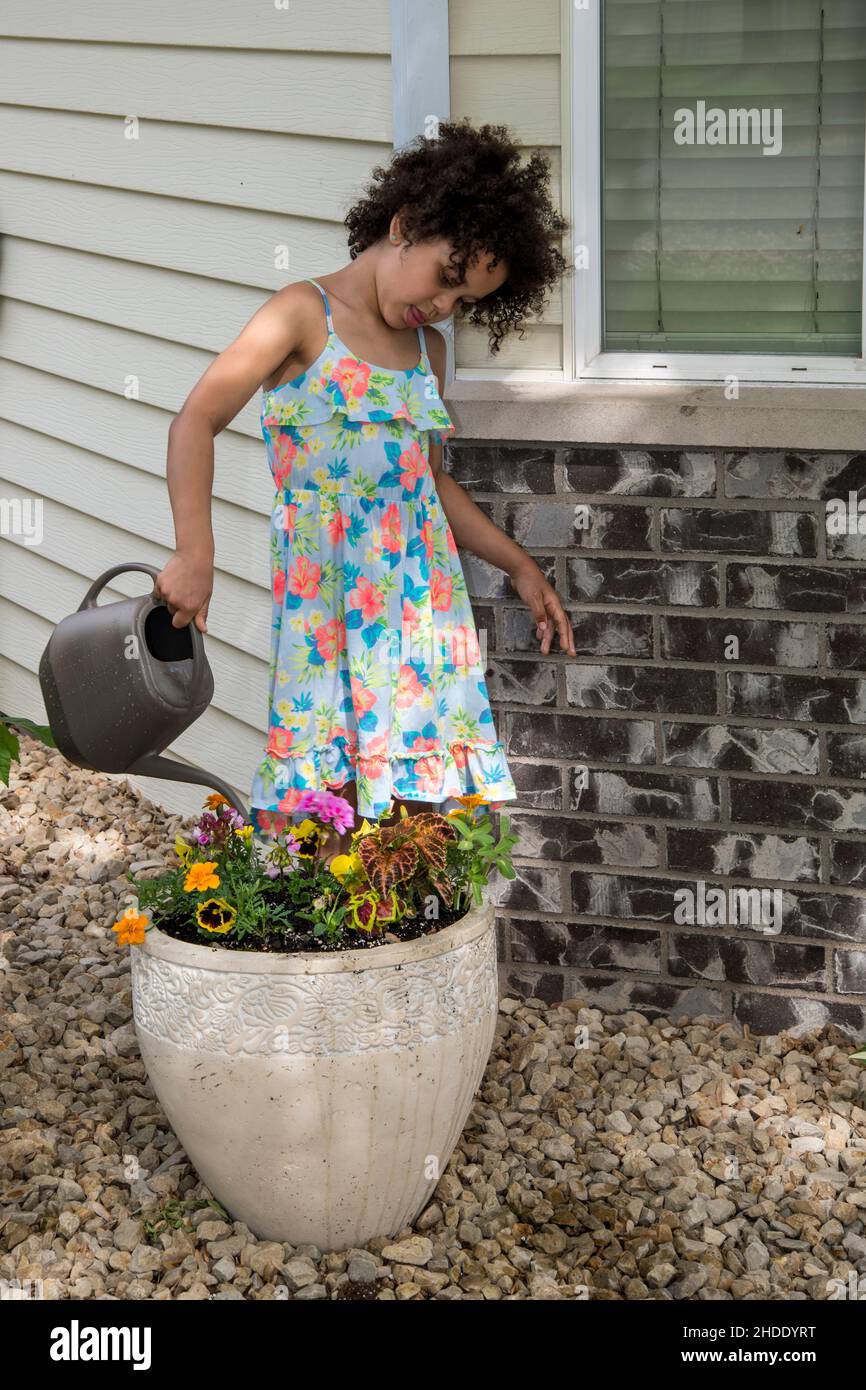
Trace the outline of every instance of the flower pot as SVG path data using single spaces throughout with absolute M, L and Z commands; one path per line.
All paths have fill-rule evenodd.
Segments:
M 278 954 L 239 951 L 182 942 L 154 928 L 132 952 L 133 1011 L 142 1058 L 165 1113 L 199 1175 L 234 1219 L 244 1221 L 257 1236 L 295 1244 L 311 1242 L 324 1251 L 360 1246 L 376 1236 L 392 1236 L 416 1218 L 428 1200 L 460 1136 L 492 1047 L 498 1006 L 498 992 L 493 907 L 487 901 L 437 933 L 408 942 L 341 952 Z

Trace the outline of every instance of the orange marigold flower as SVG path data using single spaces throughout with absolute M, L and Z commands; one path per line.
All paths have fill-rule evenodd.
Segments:
M 184 888 L 186 892 L 201 891 L 219 886 L 220 880 L 215 871 L 217 867 L 217 861 L 196 862 L 191 866 L 184 883 Z
M 230 805 L 228 800 L 224 795 L 217 793 L 211 793 L 205 800 L 204 805 L 210 809 L 215 810 L 222 804 Z
M 112 930 L 117 933 L 117 945 L 139 945 L 143 943 L 146 929 L 150 924 L 150 919 L 148 915 L 140 912 L 134 907 L 129 907 L 113 925 Z

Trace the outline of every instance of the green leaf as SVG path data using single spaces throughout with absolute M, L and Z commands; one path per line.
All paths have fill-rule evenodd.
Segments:
M 3 720 L 12 725 L 29 733 L 50 747 L 57 747 L 49 726 L 39 725 L 28 719 L 9 716 L 2 716 Z

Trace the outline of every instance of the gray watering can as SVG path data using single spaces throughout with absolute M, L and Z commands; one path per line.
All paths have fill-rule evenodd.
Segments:
M 130 773 L 198 784 L 216 789 L 247 819 L 247 808 L 228 784 L 204 770 L 159 755 L 201 715 L 212 700 L 214 685 L 201 634 L 193 620 L 184 628 L 173 627 L 170 609 L 152 593 L 98 606 L 97 595 L 114 576 L 127 571 L 142 571 L 157 578 L 160 571 L 145 562 L 114 565 L 92 583 L 78 610 L 57 624 L 40 659 L 39 678 L 51 731 L 60 752 L 75 765 L 94 771 Z

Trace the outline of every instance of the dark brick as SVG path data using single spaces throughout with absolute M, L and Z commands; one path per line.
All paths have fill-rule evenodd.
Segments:
M 448 472 L 469 492 L 553 494 L 555 490 L 554 477 L 554 451 L 544 446 L 468 444 L 461 442 L 447 445 Z
M 661 550 L 668 552 L 712 552 L 724 554 L 778 555 L 811 558 L 817 554 L 817 527 L 815 517 L 807 513 L 758 511 L 745 509 L 725 510 L 713 508 L 678 509 L 664 508 L 661 512 Z
M 798 829 L 841 830 L 866 824 L 866 791 L 805 784 L 732 779 L 730 784 L 731 820 L 743 823 L 794 826 Z
M 866 732 L 856 733 L 831 732 L 827 733 L 828 774 L 832 777 L 850 779 L 866 779 Z
M 720 814 L 719 790 L 716 778 L 681 776 L 653 772 L 615 771 L 576 768 L 570 774 L 571 808 L 586 813 L 708 821 L 718 821 Z
M 509 993 L 524 999 L 535 998 L 541 1000 L 548 1005 L 561 1003 L 563 999 L 564 978 L 562 973 L 520 971 L 507 968 L 501 972 L 504 977 L 504 993 Z
M 515 863 L 515 879 L 508 880 L 500 876 L 490 881 L 488 889 L 490 900 L 495 906 L 524 911 L 558 912 L 563 911 L 559 869 L 553 868 L 536 867 Z M 519 854 L 519 848 L 515 847 L 514 853 Z
M 847 496 L 848 491 L 866 488 L 866 456 L 840 453 L 802 453 L 754 450 L 750 451 L 732 451 L 724 455 L 725 489 L 727 496 L 775 499 L 790 501 L 825 501 L 829 498 Z
M 835 987 L 838 992 L 846 994 L 866 994 L 866 951 L 855 952 L 839 950 L 835 952 Z
M 566 451 L 564 458 L 566 487 L 582 494 L 629 495 L 644 497 L 698 497 L 715 495 L 716 467 L 713 452 L 695 451 L 582 448 L 573 448 Z
M 830 850 L 831 865 L 830 876 L 833 883 L 849 886 L 866 887 L 866 840 L 844 840 L 840 839 L 831 841 Z
M 575 715 L 510 711 L 505 716 L 508 749 L 517 756 L 566 758 L 574 762 L 611 761 L 630 763 L 655 763 L 655 742 L 653 725 L 649 721 L 624 719 L 601 719 Z
M 514 918 L 511 924 L 512 960 L 547 965 L 577 966 L 595 968 L 614 968 L 657 973 L 660 969 L 661 955 L 661 937 L 658 931 L 615 927 L 610 925 L 528 920 Z
M 638 1011 L 651 1019 L 661 1016 L 688 1019 L 703 1014 L 718 1018 L 730 1017 L 730 1005 L 727 998 L 714 989 L 693 986 L 683 987 L 663 981 L 643 980 L 622 976 L 583 973 L 570 975 L 566 984 L 572 995 L 608 1012 L 623 1013 L 630 1010 Z
M 818 882 L 820 877 L 820 841 L 802 836 L 793 836 L 673 827 L 667 831 L 668 869 L 686 870 L 696 874 L 726 875 L 738 878 Z
M 799 676 L 770 673 L 728 672 L 726 678 L 729 712 L 734 715 L 831 723 L 866 722 L 866 680 L 812 676 Z
M 708 562 L 607 558 L 594 557 L 573 557 L 568 560 L 568 596 L 585 602 L 602 603 L 652 603 L 680 606 L 715 607 L 719 602 L 718 564 Z
M 825 952 L 823 947 L 790 942 L 714 936 L 708 933 L 670 933 L 667 969 L 674 976 L 757 985 L 795 985 L 800 989 L 824 991 L 827 987 Z
M 733 664 L 737 662 L 765 666 L 775 665 L 805 667 L 817 666 L 820 653 L 819 629 L 814 623 L 780 622 L 728 617 L 714 618 L 662 615 L 660 619 L 661 648 L 663 657 L 669 659 Z M 728 656 L 732 636 L 739 645 L 737 657 Z
M 866 576 L 855 571 L 808 564 L 793 566 L 730 562 L 727 572 L 727 605 L 733 607 L 831 613 L 841 612 L 855 614 L 866 612 Z
M 554 705 L 556 701 L 556 667 L 552 662 L 541 660 L 530 661 L 510 660 L 494 657 L 489 663 L 486 679 L 490 698 L 495 701 L 530 704 L 536 706 Z
M 559 766 L 550 764 L 521 762 L 509 756 L 509 765 L 516 788 L 519 793 L 521 804 L 538 809 L 560 809 L 562 804 L 561 773 Z
M 866 1009 L 860 1006 L 824 1000 L 810 999 L 801 1000 L 791 995 L 744 992 L 736 992 L 733 998 L 733 1014 L 736 1021 L 747 1026 L 755 1036 L 783 1033 L 800 1026 L 809 1031 L 834 1025 L 853 1041 L 862 1038 L 866 1032 Z
M 512 831 L 520 836 L 521 856 L 535 859 L 576 860 L 603 865 L 658 867 L 659 859 L 656 829 L 650 826 L 636 827 L 627 823 L 583 820 L 564 816 L 533 815 L 517 812 L 511 818 Z
M 510 502 L 505 504 L 503 529 L 511 537 L 524 546 L 576 546 L 584 549 L 629 550 L 651 550 L 651 515 L 648 509 L 637 506 L 612 506 L 600 503 L 574 504 L 567 505 L 560 502 L 547 504 L 534 501 L 530 502 Z
M 866 671 L 866 624 L 856 625 L 840 625 L 830 624 L 827 628 L 828 654 L 827 662 L 830 667 Z
M 738 726 L 662 723 L 662 761 L 670 765 L 748 771 L 774 776 L 789 774 L 813 774 L 819 772 L 819 734 L 811 730 L 749 728 Z M 866 776 L 866 740 L 864 740 L 863 765 Z
M 584 708 L 614 709 L 632 712 L 651 711 L 705 714 L 716 712 L 718 706 L 715 672 L 666 667 L 618 665 L 614 666 L 596 666 L 570 662 L 566 668 L 566 695 L 569 704 Z

